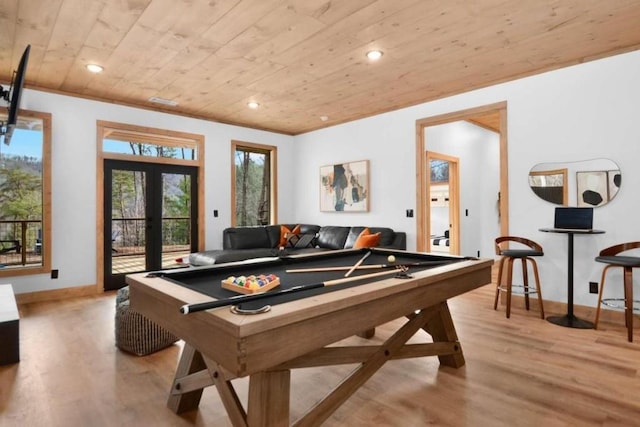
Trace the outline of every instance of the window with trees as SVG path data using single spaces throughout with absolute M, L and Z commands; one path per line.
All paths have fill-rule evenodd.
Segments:
M 232 141 L 232 213 L 232 226 L 249 226 L 273 224 L 277 221 L 276 208 L 277 204 L 276 193 L 276 161 L 277 147 L 237 141 Z
M 16 127 L 9 145 L 1 144 L 0 149 L 0 277 L 13 276 L 49 272 L 51 263 L 50 259 L 51 235 L 50 227 L 51 139 L 51 114 L 20 109 Z M 1 119 L 6 120 L 6 115 Z

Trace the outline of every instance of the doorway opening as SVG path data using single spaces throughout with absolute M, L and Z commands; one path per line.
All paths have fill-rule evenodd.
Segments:
M 507 153 L 507 102 L 498 103 L 416 120 L 416 161 L 417 179 L 416 186 L 417 190 L 416 223 L 416 246 L 418 251 L 427 251 L 432 248 L 430 239 L 433 232 L 430 228 L 430 167 L 425 153 L 429 151 L 429 142 L 425 136 L 427 128 L 459 121 L 465 121 L 499 133 L 499 191 L 497 195 L 489 195 L 496 198 L 500 233 L 508 236 L 508 176 Z M 451 190 L 448 196 L 452 197 Z M 460 187 L 456 191 L 461 192 Z

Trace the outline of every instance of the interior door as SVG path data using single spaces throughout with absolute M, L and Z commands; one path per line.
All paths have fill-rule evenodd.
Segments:
M 182 266 L 177 260 L 191 252 L 197 251 L 198 243 L 197 202 L 197 167 L 115 160 L 105 160 L 104 169 L 104 270 L 105 274 L 104 283 L 105 290 L 117 289 L 125 285 L 125 276 L 130 273 L 174 268 Z

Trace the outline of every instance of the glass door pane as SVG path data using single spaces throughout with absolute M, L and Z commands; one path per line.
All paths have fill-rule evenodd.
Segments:
M 162 187 L 162 219 L 161 223 L 162 235 L 162 264 L 161 269 L 180 267 L 178 260 L 187 256 L 191 252 L 192 242 L 191 226 L 192 220 L 192 202 L 191 198 L 192 190 L 192 184 L 191 175 L 176 173 L 161 173 Z
M 112 169 L 111 190 L 111 271 L 111 275 L 126 274 L 136 272 L 145 271 L 146 267 L 147 227 L 147 189 L 146 184 L 147 172 L 140 170 L 120 170 Z

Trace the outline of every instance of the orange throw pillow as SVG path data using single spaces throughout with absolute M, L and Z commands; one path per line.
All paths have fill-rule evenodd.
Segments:
M 300 225 L 296 225 L 293 230 L 291 230 L 287 227 L 283 225 L 281 225 L 281 232 L 280 236 L 279 247 L 285 247 L 290 236 L 294 234 L 297 235 L 301 233 Z
M 378 245 L 381 237 L 381 233 L 379 232 L 371 235 L 369 228 L 365 228 L 360 234 L 357 238 L 353 246 L 354 249 L 372 247 L 374 247 Z

